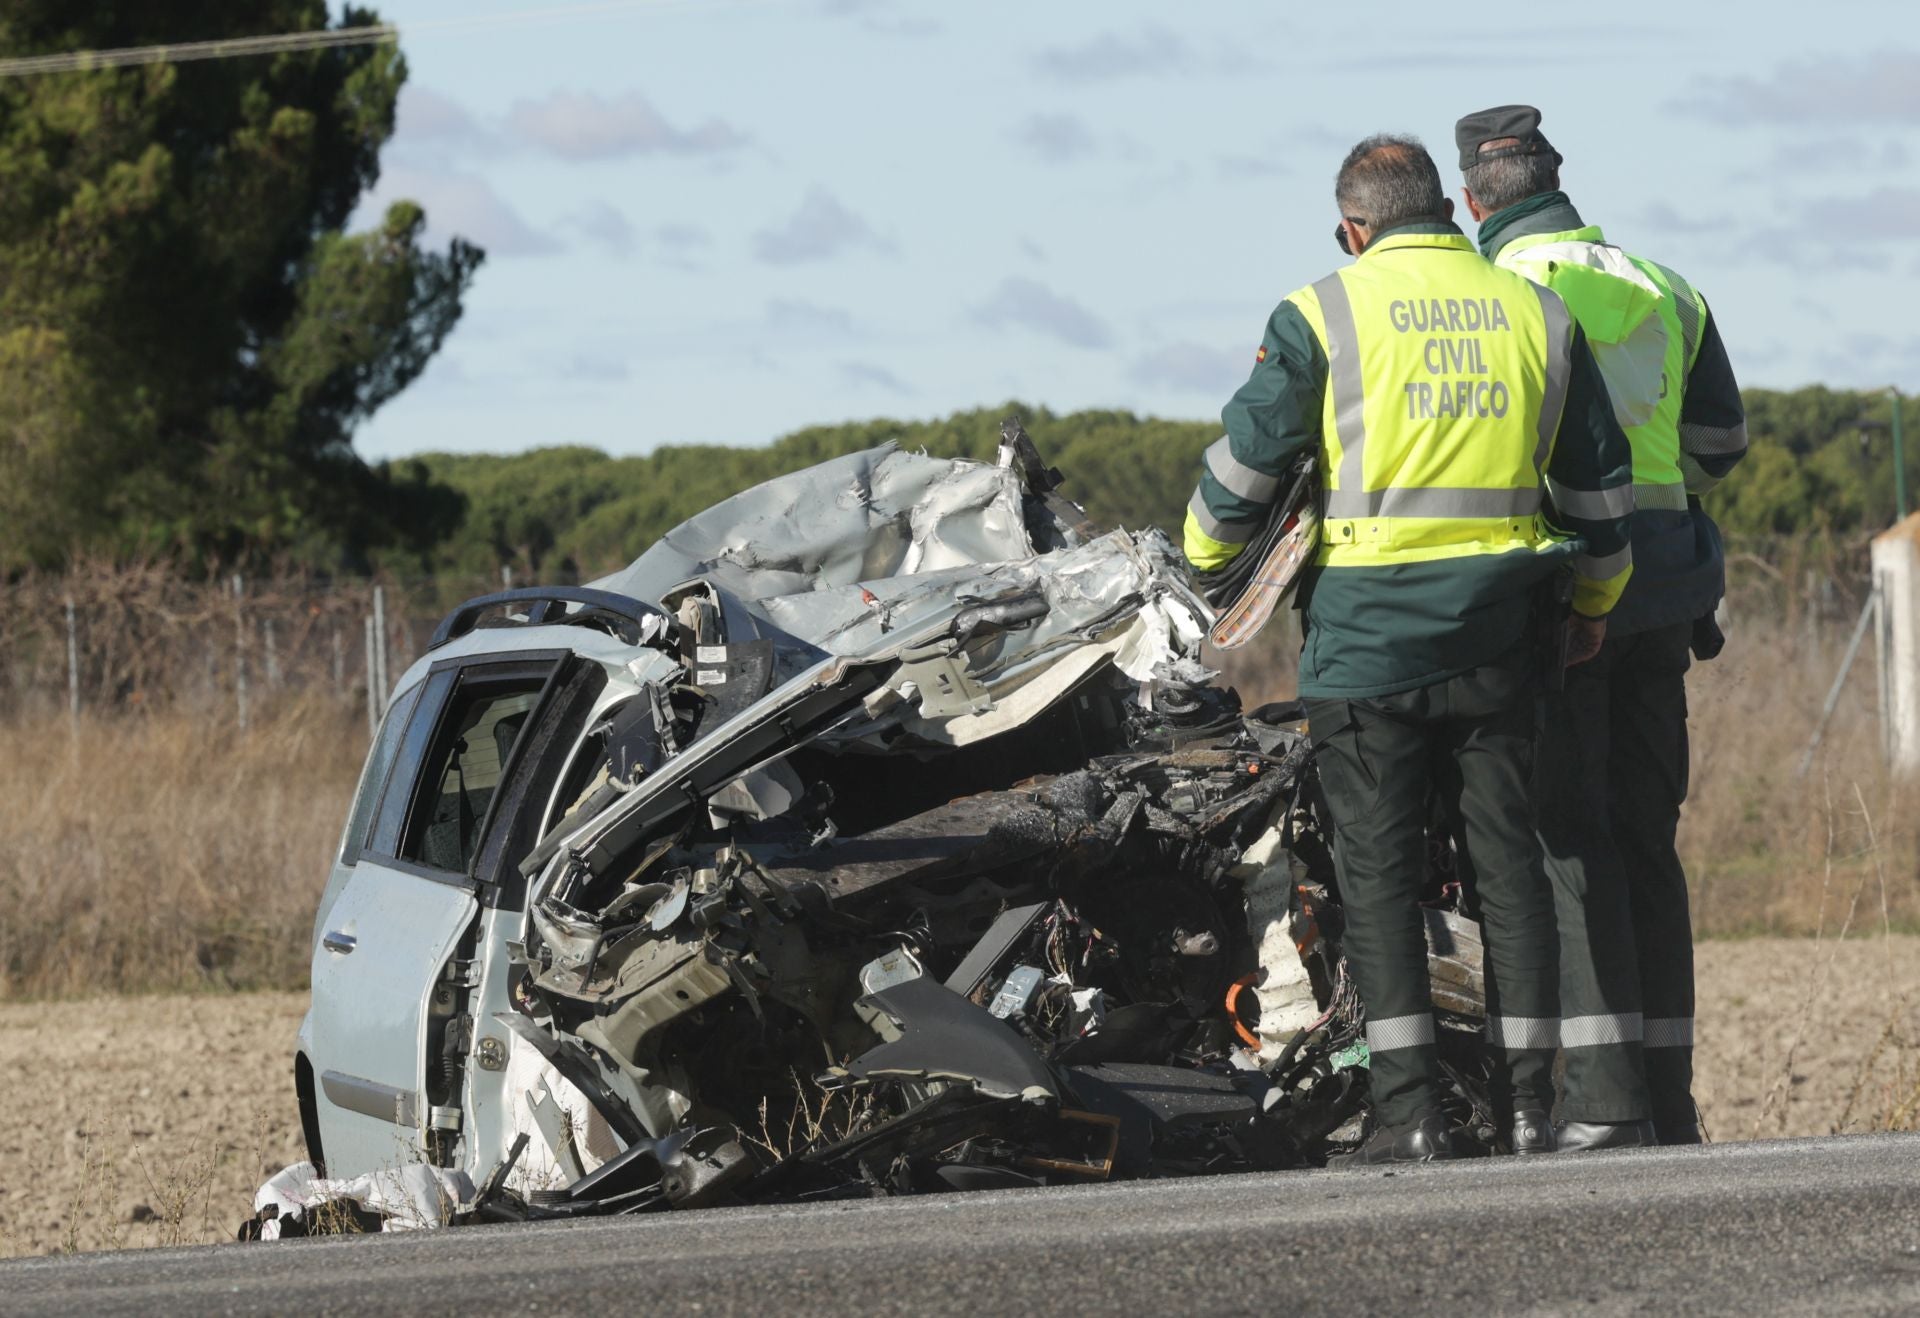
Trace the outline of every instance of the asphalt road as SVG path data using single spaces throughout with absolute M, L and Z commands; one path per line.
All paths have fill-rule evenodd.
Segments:
M 1920 1310 L 1920 1135 L 1848 1137 L 1438 1165 L 1382 1173 L 1294 1173 L 651 1216 L 646 1218 L 26 1260 L 0 1264 L 0 1312 L 106 1316 L 123 1313 L 619 1313 L 637 1311 L 762 1314 L 813 1313 L 1017 1315 L 1036 1312 L 1285 1313 L 1334 1311 L 1915 1313 Z

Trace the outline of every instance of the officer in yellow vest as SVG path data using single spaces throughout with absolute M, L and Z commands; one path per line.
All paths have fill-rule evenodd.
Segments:
M 1586 225 L 1559 184 L 1560 157 L 1540 131 L 1540 113 L 1532 106 L 1504 106 L 1466 116 L 1455 125 L 1468 208 L 1477 221 L 1483 255 L 1558 292 L 1587 335 L 1633 449 L 1633 573 L 1596 660 L 1569 674 L 1565 691 L 1551 700 L 1538 780 L 1541 829 L 1561 933 L 1562 1045 L 1567 1057 L 1559 1144 L 1567 1150 L 1700 1141 L 1690 1089 L 1694 999 L 1688 893 L 1674 840 L 1689 776 L 1684 675 L 1691 650 L 1704 660 L 1720 648 L 1712 616 L 1724 588 L 1720 536 L 1699 501 L 1746 453 L 1746 428 L 1738 386 L 1707 304 L 1680 274 L 1607 243 L 1600 227 Z
M 1322 786 L 1336 828 L 1335 861 L 1347 922 L 1343 947 L 1366 1009 L 1374 1124 L 1352 1165 L 1453 1157 L 1454 1141 L 1444 1116 L 1422 910 L 1426 818 L 1436 792 L 1462 822 L 1484 928 L 1489 1035 L 1511 1148 L 1547 1152 L 1558 1016 L 1553 905 L 1542 870 L 1528 791 L 1535 723 L 1533 621 L 1542 587 L 1566 565 L 1574 575 L 1571 659 L 1592 655 L 1632 569 L 1626 514 L 1612 510 L 1631 478 L 1630 455 L 1583 337 L 1557 294 L 1489 264 L 1455 226 L 1433 161 L 1416 139 L 1378 135 L 1356 145 L 1338 172 L 1339 243 L 1356 261 L 1282 301 L 1270 320 L 1251 377 L 1222 412 L 1227 435 L 1210 449 L 1185 522 L 1185 554 L 1202 573 L 1227 565 L 1263 528 L 1289 463 L 1304 450 L 1317 452 L 1324 477 L 1324 540 L 1300 587 L 1305 637 L 1299 672 Z

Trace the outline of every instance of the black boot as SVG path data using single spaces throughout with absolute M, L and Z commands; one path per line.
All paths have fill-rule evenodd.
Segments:
M 1545 1109 L 1517 1109 L 1510 1131 L 1509 1148 L 1513 1154 L 1522 1156 L 1554 1152 L 1558 1146 L 1555 1132 Z
M 1568 1122 L 1560 1123 L 1556 1131 L 1558 1149 L 1563 1152 L 1579 1152 L 1654 1146 L 1657 1142 L 1652 1123 L 1648 1121 L 1613 1123 Z
M 1647 1142 L 1662 1145 L 1695 1145 L 1705 1143 L 1699 1125 L 1693 1122 L 1675 1123 L 1655 1123 L 1655 1131 L 1657 1138 Z
M 1449 1160 L 1455 1156 L 1448 1124 L 1443 1116 L 1435 1113 L 1399 1130 L 1379 1129 L 1354 1152 L 1329 1159 L 1329 1167 L 1356 1169 L 1385 1164 Z

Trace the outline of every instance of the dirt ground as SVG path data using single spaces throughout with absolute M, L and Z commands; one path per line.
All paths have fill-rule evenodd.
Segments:
M 283 993 L 230 996 L 106 998 L 88 1001 L 0 1004 L 0 1071 L 13 1102 L 0 1134 L 0 1256 L 230 1239 L 262 1178 L 301 1156 L 289 1056 L 306 997 Z M 1727 1140 L 1883 1128 L 1890 1118 L 1911 1128 L 1920 1084 L 1920 936 L 1818 943 L 1802 938 L 1706 943 L 1697 949 L 1700 992 L 1696 1095 L 1713 1138 Z
M 227 996 L 109 997 L 83 1001 L 0 1004 L 0 1069 L 9 1109 L 0 1129 L 0 1256 L 231 1239 L 264 1175 L 303 1157 L 290 1069 L 295 1035 L 307 1001 L 304 992 Z

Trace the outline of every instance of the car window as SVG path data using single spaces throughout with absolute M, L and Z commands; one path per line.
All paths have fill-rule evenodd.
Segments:
M 373 815 L 388 782 L 402 735 L 423 688 L 420 683 L 401 695 L 387 711 L 381 723 L 354 798 L 348 822 L 342 838 L 340 862 L 349 866 L 356 863 L 362 850 Z
M 421 694 L 405 727 L 365 845 L 367 853 L 382 856 L 397 856 L 402 831 L 423 763 L 455 679 L 453 670 L 434 672 L 419 689 Z
M 542 679 L 470 684 L 457 689 L 431 757 L 423 766 L 419 789 L 399 857 L 439 871 L 466 872 L 479 845 L 481 829 L 511 750 L 538 699 Z
M 511 749 L 531 714 L 560 656 L 541 653 L 477 663 L 449 663 L 432 670 L 405 725 L 364 846 L 365 853 L 451 873 L 465 873 L 478 846 L 480 830 Z

